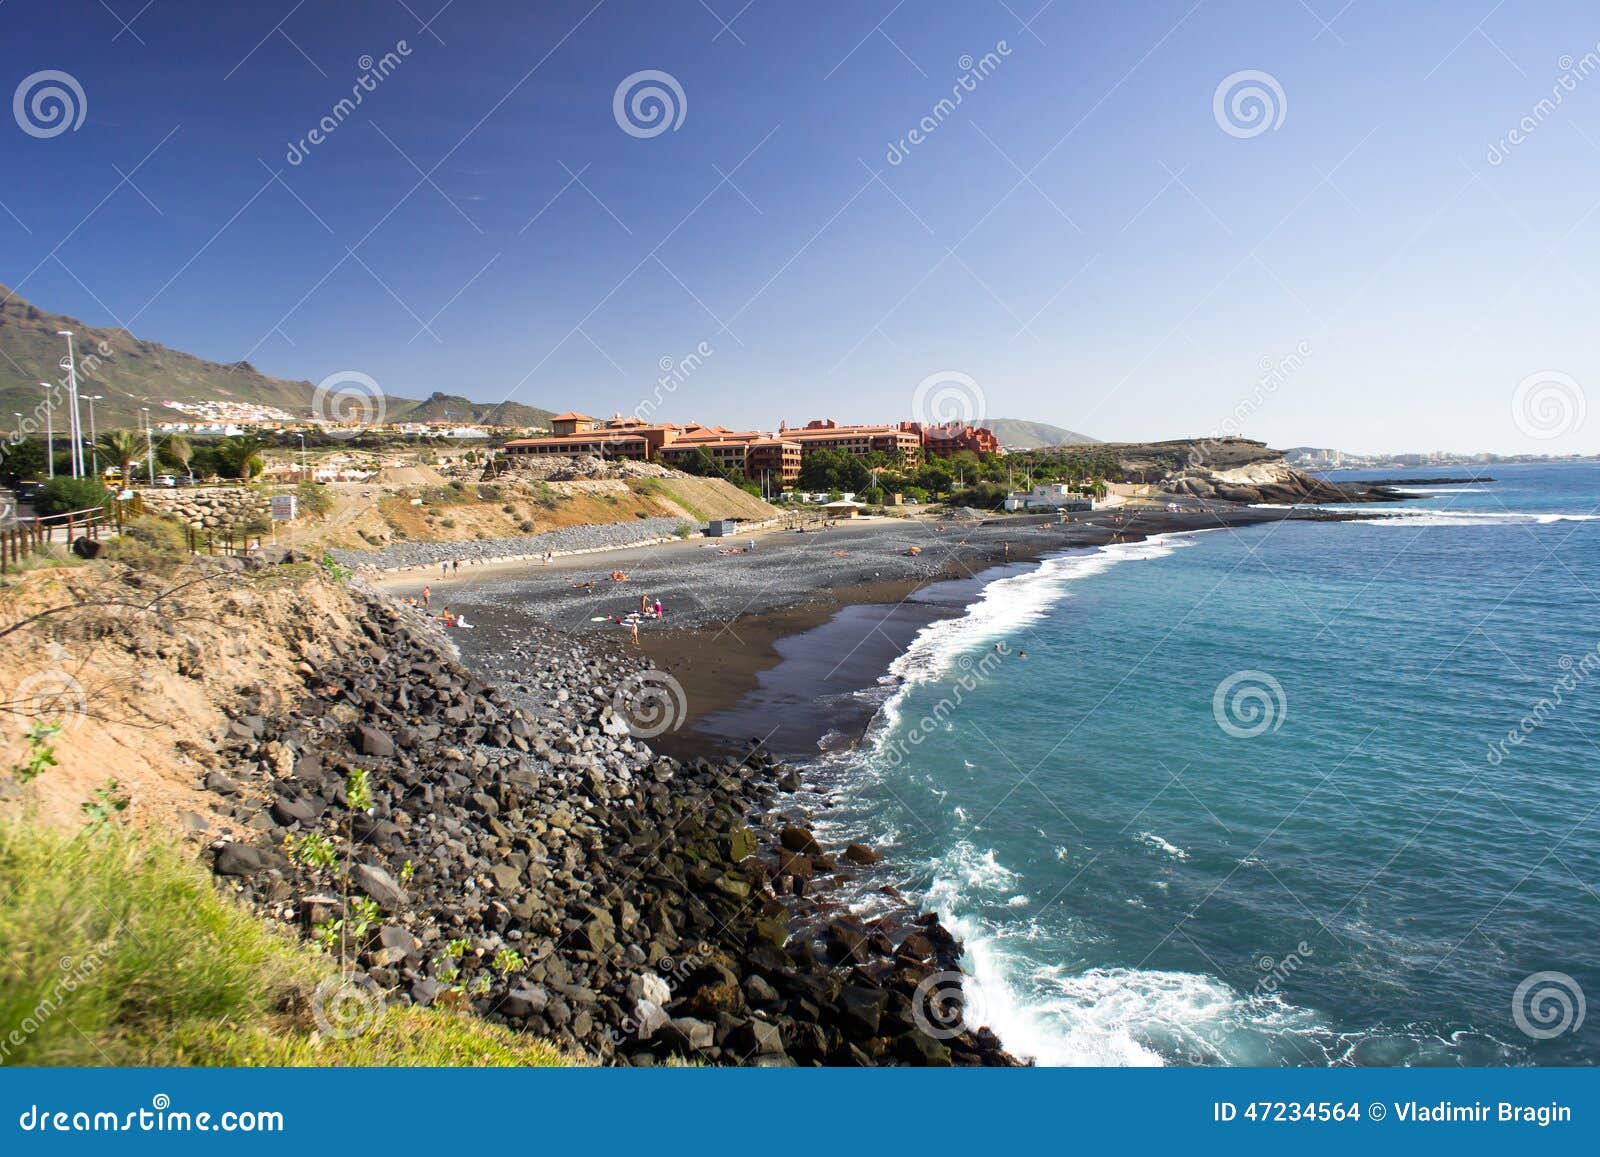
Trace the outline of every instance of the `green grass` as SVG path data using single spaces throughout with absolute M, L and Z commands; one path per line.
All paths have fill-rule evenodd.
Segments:
M 703 522 L 708 520 L 707 515 L 679 492 L 682 488 L 670 486 L 666 479 L 637 479 L 628 481 L 629 488 L 637 494 L 646 495 L 672 502 L 691 517 Z
M 114 828 L 96 842 L 12 819 L 0 824 L 0 1012 L 0 1063 L 15 1065 L 564 1065 L 584 1062 L 537 1041 L 458 1013 L 387 1006 L 367 1031 L 348 1040 L 318 1033 L 310 1002 L 316 984 L 337 972 L 332 959 L 288 938 L 216 891 L 206 871 L 174 846 L 139 838 Z

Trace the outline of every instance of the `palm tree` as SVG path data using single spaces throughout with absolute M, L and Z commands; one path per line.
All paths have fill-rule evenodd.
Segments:
M 265 462 L 261 452 L 267 446 L 264 441 L 248 435 L 238 435 L 225 438 L 219 448 L 219 458 L 233 477 L 246 480 L 256 477 L 265 469 Z
M 192 482 L 193 474 L 190 465 L 193 454 L 193 445 L 183 434 L 173 433 L 168 435 L 161 441 L 160 452 L 164 458 L 177 464 Z
M 123 489 L 131 485 L 133 464 L 138 460 L 141 452 L 141 441 L 134 431 L 122 429 L 113 429 L 100 434 L 98 441 L 98 450 L 111 461 L 120 469 L 119 484 Z

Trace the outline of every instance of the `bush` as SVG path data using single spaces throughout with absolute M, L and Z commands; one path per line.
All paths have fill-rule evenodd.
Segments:
M 93 478 L 75 478 L 68 476 L 60 476 L 45 482 L 34 504 L 36 512 L 45 516 L 81 510 L 103 508 L 110 499 L 110 494 L 98 480 Z
M 176 519 L 159 516 L 141 516 L 126 521 L 120 536 L 106 544 L 103 555 L 141 570 L 168 572 L 183 564 L 189 557 L 188 541 L 183 524 Z
M 319 517 L 325 516 L 333 507 L 333 501 L 326 487 L 315 483 L 307 482 L 296 487 L 297 506 L 304 512 Z

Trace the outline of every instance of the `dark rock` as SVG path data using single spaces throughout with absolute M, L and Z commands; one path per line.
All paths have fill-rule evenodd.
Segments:
M 405 892 L 388 872 L 377 866 L 358 863 L 351 868 L 351 882 L 374 900 L 384 909 L 390 911 L 404 907 L 408 900 Z
M 784 848 L 794 852 L 810 855 L 820 854 L 821 849 L 812 833 L 806 829 L 792 824 L 784 826 L 780 834 L 780 843 Z
M 501 1014 L 509 1018 L 524 1019 L 544 1013 L 549 1004 L 549 994 L 544 988 L 536 986 L 523 986 L 507 994 L 500 1003 L 498 1010 Z
M 388 732 L 373 726 L 364 724 L 357 727 L 357 745 L 362 754 L 380 758 L 392 757 L 396 749 L 394 740 Z
M 251 877 L 270 869 L 283 869 L 289 865 L 285 858 L 268 850 L 243 844 L 230 842 L 225 844 L 217 851 L 213 869 L 217 875 L 237 877 Z
M 849 986 L 844 989 L 840 996 L 837 1008 L 841 1025 L 852 1038 L 863 1040 L 877 1036 L 887 995 L 883 990 L 861 986 Z

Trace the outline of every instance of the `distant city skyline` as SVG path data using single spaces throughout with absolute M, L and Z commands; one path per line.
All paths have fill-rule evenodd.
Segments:
M 764 429 L 826 417 L 865 422 L 955 417 L 1041 421 L 1114 442 L 1226 434 L 1357 452 L 1600 452 L 1600 416 L 1587 413 L 1600 373 L 1592 330 L 1600 253 L 1600 28 L 1576 0 L 1522 6 L 1189 0 L 1084 8 L 1048 0 L 948 3 L 557 0 L 534 11 L 496 0 L 356 0 L 331 11 L 290 0 L 243 6 L 160 0 L 144 7 L 69 0 L 54 5 L 0 4 L 12 115 L 0 119 L 0 282 L 37 305 L 222 362 L 246 359 L 273 376 L 312 381 L 359 371 L 398 397 L 441 391 L 488 401 Z

